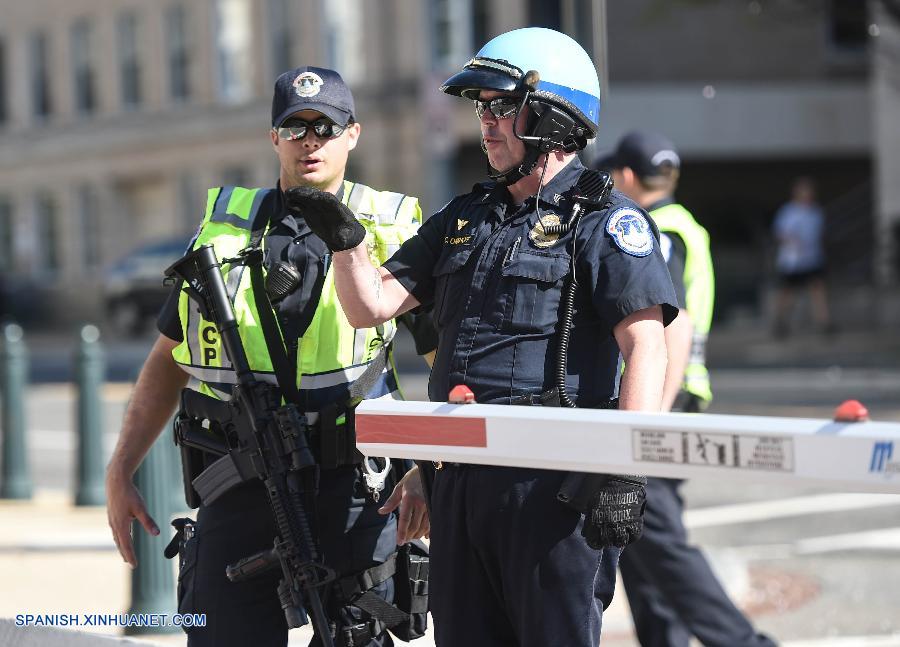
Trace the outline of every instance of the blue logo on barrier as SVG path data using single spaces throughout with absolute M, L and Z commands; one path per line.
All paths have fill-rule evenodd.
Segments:
M 884 472 L 888 463 L 893 455 L 893 442 L 876 442 L 873 449 L 869 471 L 872 472 Z

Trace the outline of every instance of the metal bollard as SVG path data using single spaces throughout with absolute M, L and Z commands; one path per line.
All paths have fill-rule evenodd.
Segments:
M 105 505 L 104 473 L 103 424 L 103 410 L 101 393 L 105 376 L 105 364 L 99 329 L 91 324 L 81 327 L 75 359 L 75 369 L 77 392 L 77 428 L 78 440 L 76 506 Z
M 170 520 L 173 500 L 171 475 L 173 468 L 169 464 L 174 456 L 170 446 L 172 440 L 164 435 L 158 438 L 135 475 L 135 484 L 144 497 L 150 515 L 157 523 L 161 532 L 155 537 L 149 534 L 136 521 L 133 535 L 138 567 L 132 572 L 131 589 L 131 604 L 128 614 L 166 614 L 170 617 L 177 612 L 176 596 L 173 573 L 175 565 L 163 556 L 163 552 L 172 535 Z M 129 635 L 152 633 L 172 633 L 182 631 L 178 626 L 158 627 L 128 626 L 124 632 Z
M 32 495 L 32 488 L 25 430 L 25 417 L 24 410 L 28 363 L 26 345 L 23 340 L 24 332 L 18 324 L 8 323 L 2 328 L 2 345 L 0 345 L 0 391 L 2 391 L 2 429 L 3 433 L 2 454 L 0 454 L 0 498 L 13 499 L 30 499 Z

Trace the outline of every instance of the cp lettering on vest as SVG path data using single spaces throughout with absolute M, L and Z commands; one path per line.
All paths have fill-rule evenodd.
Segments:
M 203 348 L 204 362 L 206 364 L 211 364 L 217 359 L 217 348 L 215 345 L 218 343 L 216 326 L 209 325 L 204 327 L 201 332 L 202 339 L 209 345 Z

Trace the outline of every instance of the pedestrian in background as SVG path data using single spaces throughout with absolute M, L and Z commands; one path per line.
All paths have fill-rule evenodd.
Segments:
M 612 171 L 615 186 L 648 212 L 660 229 L 660 242 L 679 302 L 679 315 L 665 330 L 669 361 L 663 392 L 663 410 L 702 412 L 712 399 L 709 376 L 705 363 L 705 347 L 712 318 L 715 288 L 708 233 L 674 197 L 680 173 L 680 158 L 672 142 L 660 134 L 636 130 L 622 137 L 613 153 L 597 161 L 598 168 Z M 619 566 L 640 643 L 644 647 L 688 647 L 692 635 L 708 647 L 758 647 L 774 645 L 768 637 L 758 633 L 728 597 L 700 550 L 688 543 L 683 520 L 683 501 L 679 492 L 682 479 L 648 478 L 643 537 L 623 551 Z
M 799 177 L 794 181 L 791 192 L 792 198 L 778 209 L 772 227 L 772 232 L 776 242 L 776 270 L 779 288 L 776 296 L 773 333 L 777 337 L 787 337 L 790 333 L 790 320 L 798 292 L 805 291 L 810 297 L 814 322 L 819 330 L 826 333 L 834 333 L 828 302 L 825 280 L 826 259 L 824 245 L 825 221 L 823 211 L 816 201 L 816 190 L 814 182 L 808 177 Z

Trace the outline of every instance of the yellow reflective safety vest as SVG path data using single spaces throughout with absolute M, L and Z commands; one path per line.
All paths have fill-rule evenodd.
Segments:
M 311 323 L 296 344 L 296 371 L 302 411 L 315 412 L 330 403 L 343 403 L 348 398 L 350 385 L 361 376 L 384 346 L 388 352 L 397 327 L 393 319 L 376 328 L 356 330 L 348 322 L 335 292 L 333 272 L 328 268 Z M 265 234 L 273 215 L 274 189 L 220 187 L 209 190 L 205 215 L 192 248 L 211 243 L 219 261 L 234 257 L 254 240 L 259 240 L 265 251 Z M 378 266 L 393 254 L 405 240 L 415 234 L 421 223 L 421 209 L 417 198 L 397 193 L 376 190 L 361 184 L 344 181 L 343 201 L 356 215 L 367 231 L 365 241 L 374 264 Z M 184 339 L 173 351 L 174 360 L 187 372 L 201 382 L 201 392 L 227 399 L 237 379 L 214 324 L 203 318 L 196 304 L 182 291 L 179 301 L 179 315 Z M 222 263 L 222 272 L 251 368 L 257 380 L 277 383 L 258 316 L 247 267 Z M 367 397 L 398 397 L 398 387 L 392 359 L 388 357 L 383 371 Z
M 690 357 L 682 388 L 698 397 L 708 404 L 712 399 L 712 395 L 709 374 L 705 364 L 706 345 L 712 319 L 715 288 L 708 233 L 682 205 L 668 204 L 649 212 L 661 232 L 677 234 L 684 242 L 686 250 L 684 281 L 686 297 L 685 307 L 693 324 L 693 337 Z

